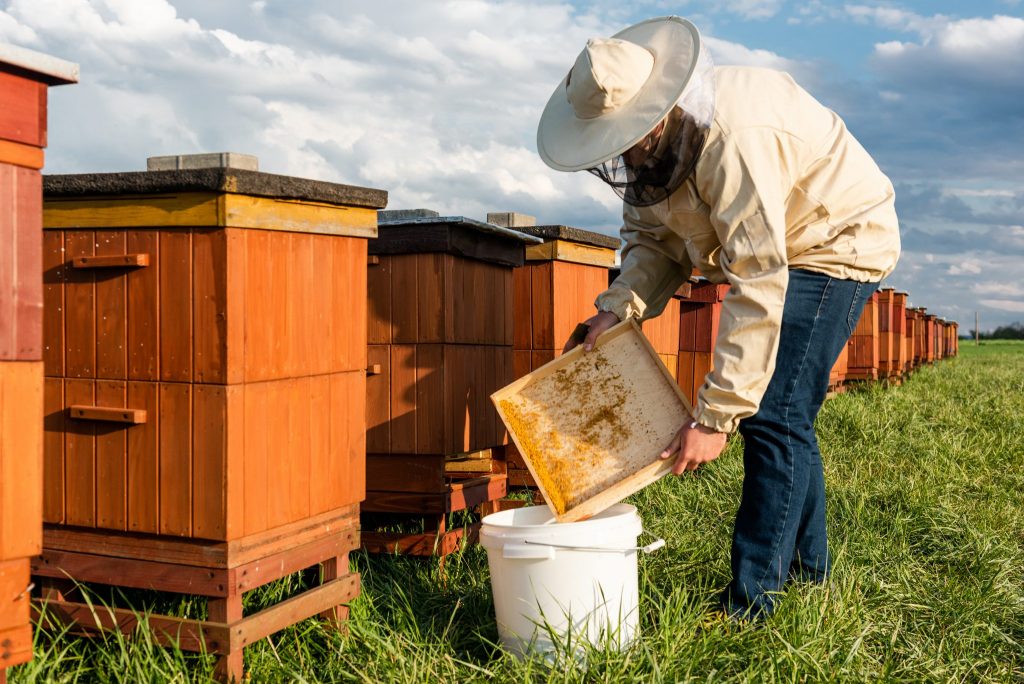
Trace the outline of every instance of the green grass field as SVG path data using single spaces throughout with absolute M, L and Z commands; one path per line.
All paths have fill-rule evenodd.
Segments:
M 444 581 L 435 561 L 356 555 L 353 561 L 363 576 L 363 595 L 353 604 L 350 634 L 340 637 L 310 620 L 245 650 L 251 681 L 552 682 L 801 681 L 1024 682 L 1024 343 L 989 342 L 979 348 L 963 343 L 960 357 L 920 370 L 901 388 L 868 387 L 828 401 L 817 422 L 830 496 L 830 532 L 836 564 L 830 587 L 790 586 L 775 617 L 753 628 L 708 619 L 715 593 L 727 582 L 731 520 L 738 502 L 742 472 L 739 444 L 733 442 L 726 453 L 695 478 L 667 478 L 630 499 L 638 507 L 648 530 L 668 540 L 667 548 L 641 560 L 642 638 L 626 653 L 591 652 L 585 664 L 520 662 L 498 649 L 485 552 L 476 546 L 448 559 Z M 12 681 L 107 682 L 207 681 L 213 660 L 156 647 L 141 633 L 132 638 L 81 639 L 50 628 L 37 635 L 36 661 L 11 671 Z M 201 617 L 202 602 L 132 594 L 135 606 Z M 249 596 L 253 607 L 298 588 L 297 576 Z

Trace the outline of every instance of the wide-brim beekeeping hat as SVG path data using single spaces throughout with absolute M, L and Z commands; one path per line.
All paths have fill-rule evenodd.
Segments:
M 650 19 L 626 28 L 610 38 L 590 39 L 570 71 L 554 90 L 539 121 L 537 140 L 538 152 L 545 163 L 558 171 L 576 171 L 590 169 L 625 152 L 651 132 L 683 97 L 703 53 L 699 32 L 691 22 L 676 16 Z

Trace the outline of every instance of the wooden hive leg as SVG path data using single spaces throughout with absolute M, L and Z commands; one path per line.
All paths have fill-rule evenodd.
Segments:
M 66 578 L 61 578 L 39 577 L 37 579 L 40 589 L 40 595 L 43 601 L 57 601 L 59 602 L 73 600 L 73 597 L 78 593 L 78 588 L 74 581 Z
M 242 619 L 243 615 L 242 604 L 242 593 L 235 587 L 231 585 L 229 596 L 220 598 L 208 598 L 208 621 L 232 624 Z M 239 648 L 234 651 L 230 651 L 218 657 L 215 667 L 214 676 L 216 680 L 229 683 L 234 682 L 241 682 L 243 677 L 243 649 Z
M 338 579 L 348 574 L 348 552 L 327 560 L 322 563 L 321 584 L 325 584 L 333 580 Z M 321 618 L 326 621 L 328 626 L 341 632 L 347 631 L 347 622 L 349 615 L 349 607 L 345 605 L 338 605 L 320 614 Z

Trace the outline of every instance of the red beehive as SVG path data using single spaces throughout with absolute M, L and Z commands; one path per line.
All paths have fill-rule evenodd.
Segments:
M 678 327 L 678 357 L 677 382 L 692 406 L 696 405 L 697 394 L 704 383 L 707 375 L 713 368 L 713 351 L 719 330 L 722 304 L 729 289 L 729 284 L 716 284 L 705 280 L 689 283 L 689 293 L 684 297 L 678 297 L 680 313 Z
M 399 551 L 416 555 L 446 554 L 457 548 L 464 530 L 446 530 L 446 514 L 502 498 L 506 492 L 505 464 L 500 450 L 508 438 L 489 396 L 513 380 L 513 268 L 524 264 L 524 245 L 541 243 L 541 239 L 501 227 L 461 217 L 439 217 L 435 211 L 382 212 L 378 238 L 370 243 L 368 331 L 367 432 L 367 494 L 363 512 L 417 516 L 428 531 L 409 534 L 369 531 L 378 519 L 364 516 L 363 547 L 376 552 Z
M 846 380 L 873 380 L 878 378 L 879 364 L 879 315 L 878 292 L 875 292 L 866 303 L 857 325 L 848 343 L 848 366 L 846 376 Z
M 896 351 L 897 347 L 895 332 L 895 318 L 894 314 L 895 290 L 891 288 L 886 288 L 878 291 L 877 295 L 878 309 L 879 338 L 879 378 L 884 380 L 898 376 L 896 369 L 898 356 Z
M 358 545 L 358 505 L 364 496 L 366 259 L 367 239 L 376 235 L 376 210 L 386 204 L 386 192 L 207 164 L 235 163 L 236 154 L 172 158 L 176 170 L 47 177 L 44 212 L 46 421 L 45 442 L 44 553 L 32 572 L 51 579 L 49 597 L 63 599 L 55 582 L 67 574 L 79 580 L 208 596 L 210 623 L 151 616 L 150 625 L 161 639 L 170 630 L 182 630 L 181 648 L 220 653 L 219 676 L 241 678 L 242 646 L 315 613 L 345 614 L 338 606 L 358 594 L 359 576 L 348 573 L 347 552 Z M 325 584 L 303 594 L 302 611 L 284 603 L 243 619 L 240 602 L 245 591 L 316 563 L 324 564 Z M 59 600 L 50 610 L 72 622 L 96 624 L 84 603 Z M 132 613 L 121 612 L 117 626 L 130 630 Z M 152 169 L 167 164 L 156 157 Z
M 932 364 L 936 361 L 937 341 L 936 337 L 937 325 L 937 317 L 933 314 L 926 314 L 924 317 L 924 342 L 923 361 Z
M 78 65 L 10 45 L 0 44 L 0 259 L 0 681 L 6 681 L 6 668 L 32 659 L 32 634 L 30 624 L 30 558 L 40 553 L 42 522 L 42 441 L 43 419 L 42 306 L 42 212 L 41 173 L 47 136 L 47 87 L 78 82 Z
M 907 371 L 907 316 L 906 312 L 907 292 L 892 292 L 893 355 L 893 360 L 890 366 L 891 377 L 901 380 Z
M 595 314 L 595 298 L 607 288 L 609 270 L 614 264 L 620 239 L 588 231 L 561 225 L 534 226 L 520 214 L 496 215 L 488 215 L 488 220 L 540 238 L 544 243 L 526 246 L 524 265 L 513 270 L 513 365 L 515 379 L 525 375 L 558 356 L 577 324 Z M 537 487 L 515 445 L 511 443 L 506 446 L 508 486 Z M 520 218 L 511 221 L 505 217 Z

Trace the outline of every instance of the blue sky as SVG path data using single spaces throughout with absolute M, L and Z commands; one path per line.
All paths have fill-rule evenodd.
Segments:
M 984 329 L 1024 319 L 1024 287 L 1018 274 L 1024 264 L 1024 1 L 931 2 L 738 0 L 552 2 L 545 0 L 389 0 L 377 3 L 329 0 L 0 0 L 0 39 L 81 63 L 81 84 L 52 90 L 47 173 L 138 170 L 151 155 L 230 150 L 257 154 L 263 170 L 387 189 L 394 208 L 424 207 L 480 218 L 489 210 L 515 210 L 556 222 L 614 233 L 621 213 L 615 197 L 592 176 L 551 172 L 537 158 L 534 138 L 537 119 L 546 99 L 589 36 L 608 35 L 639 19 L 666 14 L 686 15 L 701 28 L 716 61 L 786 69 L 814 95 L 838 112 L 895 183 L 904 244 L 903 258 L 887 284 L 910 291 L 912 303 L 971 327 L 977 309 Z

